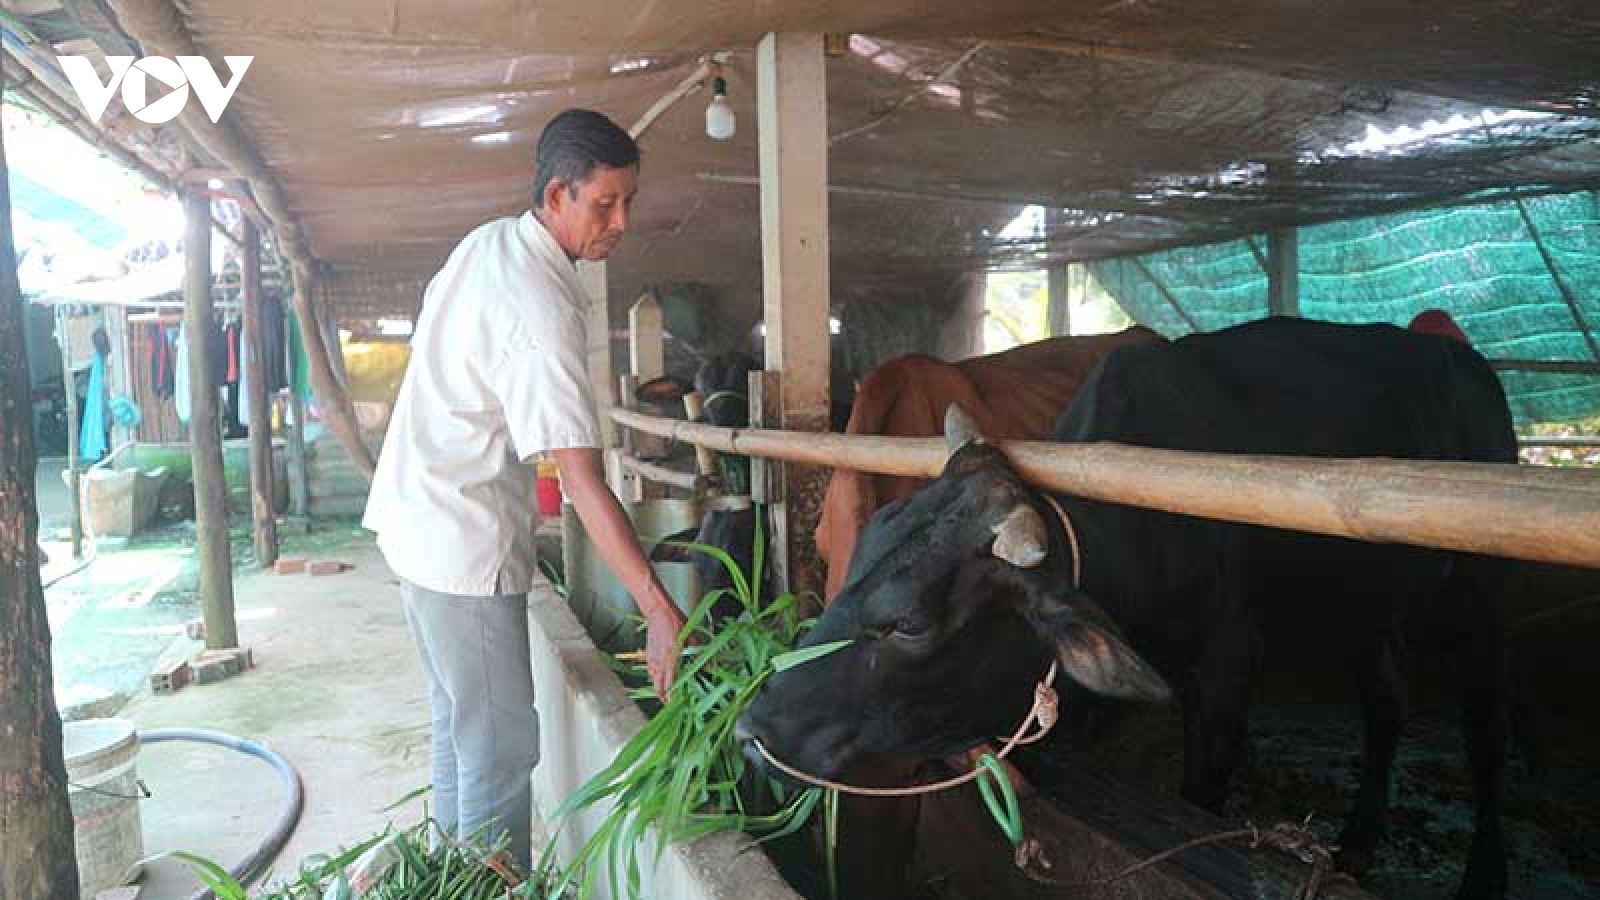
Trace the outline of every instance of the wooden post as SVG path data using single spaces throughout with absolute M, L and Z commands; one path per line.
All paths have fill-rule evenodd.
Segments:
M 764 36 L 757 47 L 757 70 L 766 366 L 783 374 L 779 403 L 781 428 L 825 433 L 829 425 L 829 249 L 827 184 L 828 141 L 825 87 L 824 41 L 821 33 L 775 33 Z M 827 473 L 821 469 L 789 465 L 783 469 L 783 497 L 773 510 L 773 545 L 779 571 L 788 570 L 787 588 L 796 592 L 822 590 L 822 568 L 815 551 L 814 535 Z
M 274 501 L 271 415 L 268 399 L 265 362 L 265 338 L 261 313 L 260 239 L 255 223 L 245 217 L 239 225 L 242 253 L 240 269 L 243 320 L 245 376 L 247 384 L 246 406 L 249 420 L 251 500 L 255 557 L 260 568 L 271 568 L 277 560 L 279 550 Z
M 212 280 L 210 268 L 211 228 L 210 199 L 202 188 L 185 194 L 185 324 L 191 412 L 189 427 L 197 530 L 200 592 L 208 648 L 217 649 L 237 646 L 237 624 L 235 619 L 218 390 L 212 359 Z
M 1299 261 L 1298 252 L 1298 230 L 1293 227 L 1273 227 L 1268 233 L 1267 267 L 1268 283 L 1268 310 L 1270 315 L 1298 317 L 1300 313 L 1298 282 Z
M 695 445 L 696 469 L 698 474 L 709 477 L 717 474 L 715 452 L 707 448 Z M 683 397 L 683 402 L 687 419 L 691 421 L 699 420 L 704 413 L 704 399 L 698 391 L 691 391 Z
M 653 294 L 647 292 L 641 296 L 631 308 L 629 313 L 630 359 L 632 373 L 642 382 L 659 377 L 665 373 L 664 352 L 664 332 L 662 311 L 659 302 Z
M 1071 334 L 1071 305 L 1074 299 L 1072 287 L 1075 273 L 1072 265 L 1050 267 L 1047 273 L 1047 335 L 1052 336 L 1065 336 Z
M 0 898 L 76 898 L 79 894 L 72 815 L 68 801 L 60 719 L 54 699 L 50 631 L 39 573 L 37 497 L 35 483 L 37 460 L 32 430 L 28 425 L 32 411 L 26 332 L 26 309 L 18 281 L 4 144 L 0 138 L 0 421 L 12 424 L 0 430 L 0 662 L 0 809 Z
M 639 440 L 660 442 L 659 438 L 624 430 L 620 435 L 618 445 L 607 449 L 606 454 L 608 482 L 614 494 L 624 503 L 641 503 L 645 498 L 645 487 L 635 471 L 619 463 L 622 457 L 633 457 Z M 638 385 L 638 378 L 630 374 L 618 376 L 620 409 L 636 412 L 637 406 L 635 391 Z
M 659 302 L 650 292 L 643 293 L 629 311 L 629 351 L 631 372 L 633 379 L 630 390 L 635 389 L 641 384 L 665 374 L 663 317 Z M 666 455 L 667 447 L 663 441 L 651 435 L 631 435 L 631 446 L 634 453 L 641 458 L 658 458 Z M 645 485 L 645 496 L 661 496 L 663 492 L 656 485 Z M 623 401 L 628 409 L 636 409 L 629 396 Z
M 56 322 L 60 352 L 67 418 L 67 437 L 66 441 L 71 544 L 73 559 L 81 559 L 83 555 L 83 535 L 80 482 L 79 437 L 80 422 L 76 390 L 76 378 L 72 357 L 72 347 L 66 313 L 63 307 L 55 306 Z
M 608 448 L 617 444 L 616 428 L 609 416 L 609 410 L 618 404 L 614 389 L 606 266 L 604 262 L 580 261 L 577 267 L 580 279 L 587 290 L 589 302 L 586 330 L 588 373 L 602 433 L 602 442 Z

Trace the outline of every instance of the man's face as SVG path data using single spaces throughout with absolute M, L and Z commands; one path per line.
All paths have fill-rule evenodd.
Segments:
M 575 196 L 566 182 L 552 180 L 547 186 L 540 218 L 571 258 L 595 261 L 604 260 L 613 252 L 627 226 L 632 201 L 637 191 L 638 167 L 618 168 L 597 165 L 586 180 L 578 185 Z

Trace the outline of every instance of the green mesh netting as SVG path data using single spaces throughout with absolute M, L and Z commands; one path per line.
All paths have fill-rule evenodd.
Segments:
M 1305 317 L 1338 322 L 1388 322 L 1405 325 L 1420 311 L 1434 307 L 1449 313 L 1483 354 L 1491 359 L 1600 361 L 1600 197 L 1594 191 L 1513 199 L 1340 222 L 1299 229 L 1300 312 Z M 1092 274 L 1135 320 L 1170 337 L 1240 324 L 1267 315 L 1266 240 L 1259 237 L 1089 264 Z M 1600 415 L 1600 377 L 1509 371 L 1501 373 L 1518 423 L 1571 421 Z

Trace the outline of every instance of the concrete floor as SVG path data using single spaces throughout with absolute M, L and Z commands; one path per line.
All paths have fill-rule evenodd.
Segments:
M 121 714 L 142 729 L 183 726 L 211 728 L 264 742 L 300 769 L 306 805 L 298 827 L 273 870 L 290 874 L 306 855 L 330 852 L 380 831 L 388 821 L 407 826 L 421 819 L 422 797 L 386 813 L 383 809 L 428 782 L 427 709 L 420 669 L 406 627 L 395 581 L 369 539 L 358 539 L 337 554 L 355 564 L 355 570 L 329 577 L 240 574 L 235 587 L 241 644 L 254 650 L 257 669 L 213 685 L 191 685 L 172 695 L 140 694 Z M 276 818 L 284 793 L 267 764 L 236 752 L 203 744 L 159 743 L 142 748 L 137 766 L 154 797 L 141 803 L 146 854 L 184 849 L 230 866 L 251 848 Z M 187 899 L 200 886 L 185 864 L 168 858 L 150 865 L 143 879 L 143 900 Z M 182 656 L 197 646 L 181 638 L 168 648 L 168 655 Z

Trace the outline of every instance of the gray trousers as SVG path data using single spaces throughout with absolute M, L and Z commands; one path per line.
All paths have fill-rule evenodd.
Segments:
M 539 730 L 530 665 L 526 594 L 481 597 L 452 595 L 432 591 L 401 579 L 401 587 L 407 618 L 419 650 L 428 685 L 432 720 L 432 813 L 442 827 L 487 845 L 509 834 L 510 855 L 528 871 L 531 858 L 531 773 L 539 758 Z

